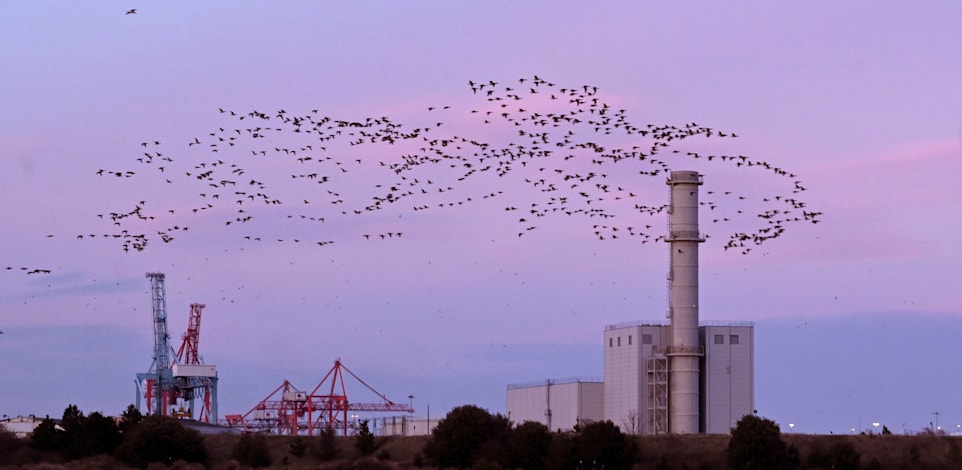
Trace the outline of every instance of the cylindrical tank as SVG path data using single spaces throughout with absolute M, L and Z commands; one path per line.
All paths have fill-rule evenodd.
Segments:
M 699 342 L 698 325 L 698 244 L 704 241 L 700 236 L 698 228 L 698 188 L 702 183 L 701 175 L 693 171 L 673 171 L 667 183 L 670 187 L 669 232 L 667 238 L 670 248 L 669 297 L 669 311 L 671 334 L 671 343 L 668 349 L 669 361 L 669 432 L 679 434 L 699 433 L 699 359 L 702 353 Z

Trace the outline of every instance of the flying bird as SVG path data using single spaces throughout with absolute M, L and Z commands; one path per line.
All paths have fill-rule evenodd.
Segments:
M 362 216 L 390 208 L 401 218 L 403 211 L 450 211 L 487 198 L 523 196 L 526 200 L 512 199 L 505 210 L 526 212 L 512 221 L 523 224 L 520 238 L 547 217 L 569 217 L 584 220 L 597 239 L 615 242 L 629 238 L 659 242 L 648 223 L 627 228 L 619 222 L 639 216 L 660 217 L 667 213 L 668 203 L 644 201 L 637 176 L 661 177 L 692 161 L 732 170 L 749 168 L 766 171 L 770 177 L 788 177 L 784 194 L 749 195 L 720 190 L 707 191 L 710 199 L 703 201 L 718 222 L 731 220 L 736 228 L 723 248 L 738 248 L 741 253 L 783 234 L 788 223 L 804 221 L 818 224 L 820 214 L 792 196 L 807 189 L 795 175 L 769 162 L 738 155 L 703 155 L 682 147 L 690 137 L 732 137 L 736 134 L 695 124 L 634 124 L 625 110 L 608 107 L 595 86 L 560 87 L 537 76 L 518 80 L 525 86 L 510 88 L 492 80 L 468 80 L 469 96 L 480 103 L 464 108 L 465 126 L 435 120 L 414 126 L 383 116 L 347 119 L 324 115 L 319 109 L 300 114 L 288 110 L 236 112 L 222 106 L 216 109 L 221 122 L 205 133 L 209 145 L 203 145 L 198 136 L 188 141 L 189 158 L 177 159 L 141 152 L 134 164 L 158 167 L 156 172 L 105 171 L 117 177 L 141 178 L 162 173 L 172 196 L 201 195 L 201 203 L 176 212 L 176 217 L 220 218 L 220 227 L 271 219 L 231 215 L 255 204 L 270 212 L 293 198 L 318 211 L 286 216 L 293 222 L 336 220 L 342 216 Z M 175 213 L 159 214 L 141 204 L 133 211 L 115 211 L 108 221 L 120 230 L 124 248 L 141 251 L 148 246 L 148 226 Z M 456 132 L 474 125 L 506 126 L 511 130 L 495 141 Z M 368 147 L 379 147 L 377 151 L 406 148 L 378 161 L 368 158 Z M 362 235 L 366 239 L 401 238 L 400 227 L 391 227 L 383 233 Z M 263 158 L 271 158 L 272 168 L 289 169 L 282 181 L 264 170 Z M 422 107 L 428 111 L 451 110 L 438 116 L 458 118 L 457 109 L 447 105 Z M 228 199 L 234 210 L 211 204 Z M 161 140 L 145 139 L 140 146 L 160 145 Z M 330 204 L 316 205 L 318 196 Z M 749 202 L 762 207 L 757 214 Z M 620 169 L 635 164 L 628 174 Z M 243 173 L 246 181 L 233 181 Z

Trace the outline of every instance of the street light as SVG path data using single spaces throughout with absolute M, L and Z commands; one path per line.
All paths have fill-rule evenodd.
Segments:
M 790 429 L 790 433 L 793 434 L 793 430 L 795 426 L 795 424 L 793 423 L 789 423 L 788 425 Z
M 876 434 L 878 434 L 878 429 L 880 425 L 880 423 L 878 422 L 874 422 L 871 424 L 875 427 L 876 431 Z

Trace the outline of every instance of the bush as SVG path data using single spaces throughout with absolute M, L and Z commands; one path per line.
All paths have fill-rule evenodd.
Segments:
M 46 417 L 34 430 L 30 436 L 30 446 L 42 451 L 58 451 L 64 446 L 65 438 L 62 431 L 58 430 L 55 423 L 52 418 Z
M 831 469 L 848 470 L 858 470 L 860 461 L 860 455 L 849 441 L 839 441 L 832 445 L 829 451 L 832 465 Z
M 248 434 L 242 435 L 232 448 L 232 458 L 236 460 L 242 465 L 254 468 L 267 467 L 271 465 L 272 461 L 266 438 L 263 434 Z
M 355 437 L 355 448 L 361 456 L 366 456 L 372 454 L 376 448 L 375 443 L 375 436 L 370 430 L 368 424 L 368 420 L 361 420 L 359 423 L 359 429 L 357 434 Z
M 0 424 L 0 467 L 9 465 L 13 466 L 22 464 L 21 458 L 23 454 L 27 452 L 27 442 L 17 437 L 15 433 L 8 430 Z
M 793 469 L 798 465 L 797 459 L 792 458 L 785 442 L 781 440 L 781 435 L 778 425 L 773 421 L 752 415 L 746 415 L 738 421 L 732 430 L 727 452 L 729 464 L 733 469 L 762 470 Z
M 512 467 L 533 470 L 540 470 L 546 468 L 546 463 L 545 459 L 551 442 L 552 436 L 547 426 L 541 423 L 532 421 L 526 421 L 511 431 L 509 441 L 509 447 Z
M 510 423 L 504 416 L 491 414 L 486 410 L 474 405 L 464 405 L 453 409 L 438 423 L 425 447 L 425 453 L 439 468 L 449 467 L 466 468 L 483 459 L 505 465 L 507 461 L 507 440 L 510 430 Z
M 122 437 L 114 419 L 105 416 L 98 412 L 94 412 L 84 419 L 81 428 L 82 435 L 78 436 L 70 436 L 75 445 L 79 444 L 82 447 L 76 453 L 81 456 L 88 456 L 102 454 L 112 454 L 121 442 Z
M 601 421 L 584 425 L 576 437 L 579 459 L 587 465 L 590 461 L 593 468 L 626 468 L 635 460 L 633 446 L 630 446 L 625 436 L 618 427 L 610 421 Z
M 557 433 L 553 434 L 546 453 L 545 461 L 545 465 L 547 469 L 555 470 L 575 468 L 578 462 L 578 450 L 576 440 L 568 434 Z
M 305 454 L 307 449 L 307 444 L 302 436 L 296 436 L 288 443 L 289 452 L 294 456 L 299 458 Z
M 140 423 L 125 434 L 123 441 L 116 451 L 116 457 L 123 462 L 134 467 L 145 468 L 151 463 L 160 463 L 168 466 L 178 460 L 207 464 L 207 453 L 203 437 L 199 432 L 183 427 L 179 421 L 173 418 L 157 415 L 151 415 L 144 418 Z
M 94 412 L 89 416 L 85 416 L 76 405 L 70 405 L 65 409 L 59 426 L 49 417 L 43 420 L 31 435 L 30 442 L 31 446 L 39 450 L 48 451 L 57 451 L 65 460 L 73 460 L 100 454 L 111 454 L 120 443 L 121 437 L 115 421 L 98 412 Z
M 327 426 L 320 431 L 316 453 L 318 458 L 322 461 L 330 461 L 338 457 L 339 451 L 336 439 L 336 432 L 333 427 Z
M 137 408 L 131 403 L 123 413 L 122 413 L 120 421 L 118 424 L 118 428 L 121 434 L 125 433 L 134 427 L 142 421 L 143 415 L 138 408 Z

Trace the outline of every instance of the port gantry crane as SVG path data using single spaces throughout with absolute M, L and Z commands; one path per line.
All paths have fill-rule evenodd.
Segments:
M 169 367 L 169 335 L 167 331 L 167 320 L 165 286 L 165 274 L 159 273 L 146 273 L 149 281 L 153 319 L 154 338 L 153 361 L 147 373 L 138 373 L 136 382 L 137 390 L 136 405 L 139 410 L 142 404 L 140 399 L 143 399 L 147 414 L 159 414 L 164 415 L 169 403 L 170 398 L 168 391 L 173 389 L 172 372 Z
M 393 412 L 414 413 L 414 408 L 408 404 L 395 403 L 366 383 L 337 359 L 332 367 L 317 386 L 310 392 L 299 390 L 286 380 L 266 397 L 245 414 L 226 415 L 225 424 L 232 427 L 240 427 L 248 431 L 267 431 L 280 435 L 295 435 L 302 434 L 313 435 L 315 431 L 328 428 L 346 435 L 355 424 L 349 421 L 349 412 Z M 345 372 L 381 399 L 381 402 L 362 403 L 349 401 L 344 380 Z
M 147 373 L 137 373 L 136 385 L 137 389 L 136 407 L 141 410 L 143 405 L 147 414 L 171 415 L 180 418 L 194 418 L 194 398 L 203 398 L 203 405 L 200 411 L 199 420 L 217 423 L 217 375 L 215 366 L 203 364 L 198 353 L 200 321 L 203 304 L 192 304 L 188 325 L 188 329 L 183 338 L 183 343 L 174 360 L 170 359 L 171 348 L 169 342 L 164 273 L 147 273 L 150 289 L 154 331 L 153 361 Z M 183 408 L 183 403 L 187 403 L 187 408 Z M 178 407 L 178 400 L 182 401 Z
M 201 315 L 206 304 L 192 303 L 190 309 L 188 327 L 183 337 L 182 343 L 171 366 L 175 380 L 175 395 L 187 404 L 187 408 L 179 407 L 173 413 L 175 417 L 188 418 L 193 418 L 195 410 L 194 405 L 196 399 L 202 399 L 201 405 L 197 419 L 203 422 L 217 422 L 217 379 L 216 370 L 214 366 L 204 364 L 199 354 L 199 343 Z

